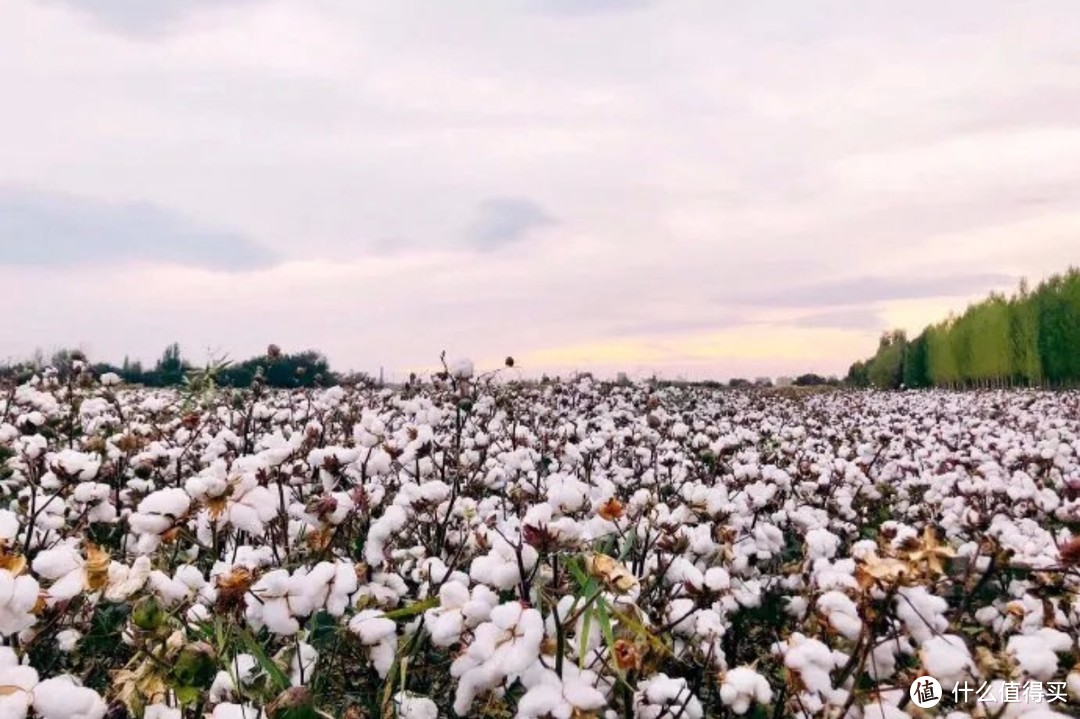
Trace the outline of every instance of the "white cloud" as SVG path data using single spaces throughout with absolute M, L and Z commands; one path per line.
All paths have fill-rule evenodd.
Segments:
M 146 265 L 84 275 L 0 270 L 0 278 L 29 291 L 10 294 L 20 320 L 1 337 L 11 353 L 86 338 L 104 355 L 153 354 L 174 335 L 192 348 L 219 343 L 239 354 L 275 342 L 323 347 L 340 365 L 410 367 L 448 346 L 480 356 L 535 351 L 537 357 L 567 357 L 573 348 L 628 341 L 650 362 L 721 374 L 749 370 L 718 349 L 711 331 L 774 348 L 782 331 L 823 339 L 835 329 L 758 324 L 776 319 L 752 301 L 790 287 L 834 286 L 846 278 L 884 277 L 914 287 L 911 277 L 1011 276 L 1052 271 L 1074 260 L 1080 152 L 1080 6 L 1060 0 L 1021 6 L 1006 1 L 853 5 L 841 2 L 733 4 L 690 0 L 591 3 L 592 13 L 541 12 L 532 0 L 449 3 L 434 0 L 193 3 L 188 11 L 143 18 L 123 0 L 97 5 L 71 0 L 14 0 L 0 8 L 0 79 L 6 112 L 0 117 L 0 184 L 112 203 L 146 202 L 200 226 L 225 227 L 283 258 L 279 267 L 232 277 Z M 524 198 L 552 223 L 495 253 L 472 253 L 463 237 L 491 198 Z M 839 372 L 851 358 L 850 343 L 874 350 L 876 332 L 861 319 L 902 316 L 896 300 L 878 298 L 850 310 L 842 344 L 819 343 Z M 70 312 L 35 313 L 43 286 Z M 802 371 L 789 342 L 768 367 Z M 799 317 L 829 317 L 809 296 Z M 127 297 L 124 323 L 102 318 Z M 958 298 L 935 298 L 943 314 Z M 132 326 L 148 329 L 134 348 Z M 177 307 L 168 291 L 189 299 Z

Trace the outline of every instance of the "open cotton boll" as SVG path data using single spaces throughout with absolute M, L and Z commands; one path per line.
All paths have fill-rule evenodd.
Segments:
M 374 521 L 369 528 L 364 550 L 366 561 L 373 566 L 381 566 L 385 560 L 385 546 L 388 540 L 401 531 L 408 521 L 408 515 L 405 509 L 397 505 L 390 505 L 386 510 L 383 515 Z
M 858 609 L 854 602 L 846 595 L 837 591 L 830 591 L 819 597 L 816 603 L 816 609 L 825 616 L 830 626 L 842 636 L 850 641 L 856 641 L 862 632 L 862 622 L 858 614 Z
M 945 689 L 951 691 L 954 686 L 975 676 L 976 670 L 974 662 L 962 637 L 952 634 L 933 636 L 922 644 L 919 652 L 923 667 L 929 675 L 935 677 Z
M 307 588 L 303 583 L 303 576 L 295 580 L 284 568 L 266 573 L 250 589 L 258 600 L 245 602 L 245 614 L 247 621 L 257 630 L 264 626 L 273 633 L 291 637 L 300 630 L 297 618 L 307 616 L 312 610 Z
M 34 688 L 32 705 L 35 712 L 43 719 L 103 719 L 107 710 L 106 702 L 93 690 L 79 685 L 73 677 L 65 675 L 42 681 Z
M 426 697 L 406 692 L 399 692 L 393 696 L 396 719 L 438 719 L 438 708 L 434 701 Z
M 465 358 L 459 358 L 450 363 L 449 368 L 451 376 L 457 379 L 467 379 L 472 377 L 474 373 L 474 365 L 471 359 Z
M 319 652 L 312 646 L 304 642 L 300 642 L 296 651 L 292 653 L 289 666 L 289 676 L 292 687 L 301 686 L 310 680 L 319 657 Z
M 864 719 L 912 719 L 911 715 L 896 706 L 880 701 L 868 704 L 865 706 L 863 714 Z M 968 715 L 961 714 L 958 717 L 951 714 L 946 719 L 960 719 L 960 716 L 967 717 Z
M 836 554 L 839 548 L 841 541 L 839 537 L 823 528 L 817 528 L 809 531 L 805 537 L 807 557 L 811 559 L 817 559 L 821 558 L 832 559 Z
M 1015 657 L 1020 668 L 1029 676 L 1035 679 L 1045 681 L 1050 680 L 1057 673 L 1059 660 L 1058 653 L 1070 652 L 1074 643 L 1072 638 L 1059 630 L 1048 628 L 1043 628 L 1031 635 L 1015 635 L 1009 639 L 1006 650 Z
M 191 498 L 187 492 L 179 488 L 167 488 L 149 494 L 138 504 L 137 511 L 129 516 L 129 525 L 135 533 L 157 534 L 164 532 L 172 526 L 176 519 L 186 514 L 190 508 Z
M 82 637 L 82 633 L 73 629 L 68 629 L 60 631 L 56 636 L 57 645 L 60 651 L 67 653 L 75 650 L 79 642 Z
M 70 449 L 64 449 L 54 455 L 50 456 L 48 462 L 54 472 L 61 473 L 67 477 L 81 481 L 92 480 L 97 475 L 101 465 L 100 457 Z
M 125 601 L 136 592 L 142 589 L 150 578 L 152 567 L 149 557 L 139 556 L 130 567 L 114 560 L 110 565 L 108 575 L 108 584 L 105 591 L 105 597 L 108 601 L 115 602 Z
M 0 635 L 7 637 L 19 633 L 32 627 L 38 621 L 33 611 L 38 599 L 40 588 L 36 579 L 26 574 L 15 576 L 7 569 L 0 569 Z
M 563 665 L 563 677 L 535 661 L 521 676 L 521 682 L 528 689 L 518 702 L 516 719 L 543 719 L 547 717 L 573 717 L 593 714 L 607 704 L 607 698 L 595 687 L 599 679 L 594 672 L 579 670 L 572 664 Z
M 635 719 L 658 719 L 679 716 L 688 719 L 702 719 L 704 712 L 700 701 L 693 693 L 684 678 L 672 678 L 665 674 L 659 673 L 640 683 L 634 697 L 635 711 Z
M 784 657 L 784 664 L 791 670 L 798 673 L 807 692 L 822 695 L 828 695 L 834 690 L 830 673 L 843 664 L 844 657 L 841 653 L 832 651 L 824 644 L 818 640 L 796 632 L 786 641 L 786 647 L 781 647 Z
M 179 708 L 175 708 L 162 704 L 153 704 L 146 707 L 143 715 L 143 719 L 182 719 L 182 710 Z
M 772 700 L 772 691 L 768 682 L 765 678 L 749 667 L 737 667 L 725 673 L 723 679 L 720 690 L 721 701 L 737 715 L 745 714 L 754 703 L 768 705 Z
M 250 705 L 246 704 L 223 703 L 216 706 L 211 716 L 211 719 L 264 719 L 264 715 L 262 711 Z
M 20 665 L 14 651 L 9 647 L 0 647 L 0 684 L 5 690 L 0 696 L 0 719 L 13 719 L 25 717 L 28 712 L 33 697 L 32 692 L 39 680 L 37 671 L 32 667 Z
M 895 600 L 896 613 L 903 623 L 909 635 L 917 642 L 921 644 L 936 634 L 944 632 L 948 627 L 948 619 L 944 616 L 948 608 L 947 600 L 932 594 L 923 586 L 901 587 Z
M 451 664 L 451 675 L 459 679 L 454 705 L 455 712 L 462 716 L 467 714 L 477 694 L 500 685 L 507 677 L 519 674 L 539 658 L 540 646 L 544 636 L 544 622 L 539 610 L 523 607 L 520 602 L 509 602 L 492 609 L 490 620 L 479 625 L 474 632 L 473 641 Z
M 384 612 L 377 610 L 363 610 L 351 619 L 348 626 L 349 630 L 358 636 L 362 644 L 368 647 L 368 651 L 373 664 L 380 677 L 385 678 L 394 660 L 397 642 L 397 628 L 394 621 L 386 617 Z

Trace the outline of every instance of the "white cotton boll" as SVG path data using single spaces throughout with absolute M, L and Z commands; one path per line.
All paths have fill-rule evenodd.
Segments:
M 838 656 L 823 643 L 815 639 L 806 637 L 799 633 L 795 633 L 788 639 L 788 646 L 784 656 L 785 665 L 800 676 L 807 692 L 827 695 L 834 690 L 830 676 L 830 672 L 839 666 Z
M 383 515 L 374 521 L 369 528 L 366 542 L 364 547 L 366 560 L 369 564 L 377 567 L 382 565 L 385 560 L 385 545 L 388 540 L 403 529 L 409 519 L 405 509 L 397 505 L 390 505 L 386 510 Z
M 920 653 L 923 667 L 929 675 L 935 677 L 947 691 L 959 684 L 974 676 L 976 671 L 974 662 L 962 637 L 951 634 L 932 637 L 921 644 Z
M 472 377 L 474 373 L 474 364 L 469 358 L 458 358 L 449 365 L 450 375 L 456 379 L 467 379 Z
M 858 609 L 854 602 L 846 595 L 837 591 L 830 591 L 819 597 L 816 603 L 816 609 L 824 615 L 832 628 L 845 638 L 851 641 L 856 641 L 861 634 L 862 622 L 858 615 Z
M 92 480 L 97 474 L 100 469 L 101 463 L 100 457 L 70 449 L 65 449 L 51 457 L 50 464 L 55 471 L 60 470 L 68 477 L 82 481 Z
M 155 570 L 150 575 L 147 583 L 151 591 L 167 606 L 174 606 L 188 597 L 193 592 L 187 585 L 170 577 L 163 572 Z
M 0 647 L 0 687 L 4 687 L 7 691 L 0 695 L 0 716 L 4 719 L 21 719 L 26 716 L 32 699 L 32 691 L 38 683 L 39 677 L 37 671 L 29 666 L 20 665 L 17 657 L 11 647 Z
M 1006 650 L 1015 657 L 1021 669 L 1029 676 L 1037 680 L 1046 681 L 1054 677 L 1058 669 L 1059 660 L 1057 654 L 1070 651 L 1074 642 L 1069 636 L 1058 630 L 1047 628 L 1043 628 L 1031 635 L 1017 635 L 1010 637 Z
M 1080 671 L 1073 671 L 1067 675 L 1066 682 L 1067 691 L 1071 700 L 1075 702 L 1080 702 Z
M 731 588 L 731 579 L 729 574 L 725 569 L 718 567 L 709 568 L 705 573 L 704 578 L 705 587 L 711 591 L 717 592 Z
M 102 719 L 107 709 L 106 703 L 94 690 L 78 685 L 74 679 L 66 674 L 41 682 L 33 689 L 33 709 L 43 719 Z
M 260 710 L 245 704 L 224 703 L 216 706 L 211 716 L 211 719 L 263 719 L 263 714 Z
M 298 651 L 294 652 L 290 662 L 289 675 L 292 686 L 300 686 L 309 681 L 319 658 L 319 652 L 312 646 L 304 642 L 300 642 Z
M 895 706 L 880 701 L 865 705 L 863 715 L 864 719 L 911 719 L 911 715 Z M 959 719 L 950 714 L 947 719 Z M 961 716 L 967 717 L 966 714 Z
M 809 531 L 806 536 L 807 557 L 811 559 L 825 558 L 830 559 L 834 557 L 838 550 L 841 542 L 840 538 L 834 534 L 823 528 L 817 528 Z
M 926 641 L 936 634 L 944 632 L 948 627 L 948 620 L 944 615 L 948 608 L 947 600 L 931 594 L 924 586 L 901 587 L 895 600 L 896 613 L 913 639 L 920 644 Z
M 108 601 L 115 602 L 126 601 L 130 596 L 144 587 L 149 579 L 152 570 L 151 560 L 145 556 L 139 556 L 130 567 L 115 561 L 110 564 L 108 584 L 105 593 L 105 597 Z
M 0 540 L 11 542 L 20 533 L 21 525 L 19 517 L 16 513 L 6 509 L 0 509 Z
M 25 631 L 36 624 L 37 620 L 33 611 L 38 599 L 40 588 L 36 579 L 28 575 L 13 576 L 7 569 L 0 569 L 0 635 L 5 637 Z
M 108 499 L 111 493 L 111 489 L 109 485 L 95 482 L 84 482 L 77 486 L 71 495 L 75 501 L 83 504 L 104 501 Z
M 66 653 L 74 651 L 78 644 L 82 636 L 81 632 L 73 629 L 66 629 L 56 634 L 56 639 L 58 647 L 61 651 Z
M 360 638 L 361 643 L 368 645 L 375 645 L 396 634 L 396 625 L 393 620 L 386 618 L 385 613 L 379 610 L 365 610 L 360 612 L 350 620 L 348 628 Z
M 635 719 L 657 719 L 670 716 L 680 716 L 686 719 L 702 719 L 704 712 L 699 699 L 693 694 L 684 678 L 674 679 L 661 672 L 640 683 L 635 696 Z
M 120 376 L 113 372 L 105 372 L 100 376 L 99 380 L 102 385 L 106 387 L 113 387 L 121 384 L 122 380 Z
M 438 719 L 438 708 L 434 701 L 428 698 L 407 692 L 399 692 L 393 696 L 394 705 L 396 712 L 395 716 L 399 719 Z
M 33 571 L 44 579 L 56 580 L 68 574 L 82 569 L 84 561 L 74 546 L 69 544 L 40 552 L 35 558 L 32 564 Z
M 143 715 L 143 719 L 182 719 L 182 712 L 180 708 L 175 708 L 162 704 L 153 704 L 146 707 Z
M 765 705 L 772 701 L 772 691 L 768 682 L 765 678 L 749 667 L 737 667 L 725 673 L 720 690 L 721 701 L 737 715 L 745 714 L 754 703 Z

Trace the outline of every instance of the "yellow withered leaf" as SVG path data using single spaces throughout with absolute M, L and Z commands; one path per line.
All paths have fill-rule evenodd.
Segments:
M 108 584 L 109 572 L 109 567 L 111 563 L 111 558 L 107 551 L 101 549 L 93 543 L 86 543 L 86 563 L 85 567 L 87 588 L 92 591 L 100 590 Z

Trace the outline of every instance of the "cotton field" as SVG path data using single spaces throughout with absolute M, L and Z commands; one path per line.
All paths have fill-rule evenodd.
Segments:
M 760 717 L 1047 717 L 1075 715 L 1080 699 L 1080 393 L 834 392 L 808 395 L 601 384 L 590 379 L 536 384 L 475 372 L 465 360 L 425 382 L 396 388 L 146 390 L 119 385 L 115 376 L 45 374 L 5 388 L 0 411 L 0 718 L 246 719 L 499 717 L 529 719 Z M 926 675 L 941 683 L 940 703 L 920 709 L 909 688 Z

